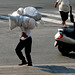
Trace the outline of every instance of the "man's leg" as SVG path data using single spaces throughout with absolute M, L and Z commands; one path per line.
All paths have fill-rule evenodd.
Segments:
M 31 53 L 32 40 L 32 38 L 30 36 L 26 41 L 25 52 L 28 63 L 28 66 L 32 66 L 32 61 L 30 53 Z
M 22 62 L 21 64 L 25 64 L 26 62 L 25 57 L 23 55 L 21 51 L 24 47 L 24 41 L 20 40 L 20 41 L 17 46 L 15 50 L 17 55 Z

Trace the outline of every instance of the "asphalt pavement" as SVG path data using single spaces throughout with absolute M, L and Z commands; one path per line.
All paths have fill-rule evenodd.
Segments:
M 68 56 L 62 56 L 58 50 L 58 49 L 54 47 L 54 36 L 56 33 L 58 28 L 61 27 L 62 27 L 61 22 L 60 16 L 58 10 L 58 8 L 55 9 L 54 6 L 54 4 L 56 0 L 49 0 L 51 1 L 47 0 L 0 0 L 0 75 L 67 75 L 65 74 L 71 75 L 75 75 L 75 53 L 72 53 Z M 14 11 L 15 11 L 20 7 L 26 7 L 28 6 L 32 6 L 38 9 L 41 13 L 43 18 L 42 19 L 44 20 L 43 24 L 38 24 L 38 26 L 33 30 L 31 32 L 33 42 L 32 45 L 32 50 L 31 57 L 32 55 L 33 66 L 19 66 L 17 65 L 20 61 L 17 56 L 15 52 L 15 48 L 17 44 L 19 41 L 20 32 L 21 32 L 19 28 L 15 28 L 14 30 L 10 31 L 9 28 L 8 14 L 10 14 Z M 73 4 L 73 14 L 75 15 L 74 5 L 75 1 L 73 0 L 72 0 Z M 67 24 L 68 25 L 72 25 L 72 24 L 68 19 Z
M 25 66 L 27 65 L 21 66 L 14 65 L 8 66 L 10 65 L 6 66 L 0 66 L 0 75 L 67 75 L 65 74 L 70 75 L 75 75 L 75 64 L 70 63 L 68 64 L 37 64 L 33 66 Z

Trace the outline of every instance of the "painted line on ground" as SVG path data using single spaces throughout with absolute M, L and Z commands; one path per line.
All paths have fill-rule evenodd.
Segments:
M 53 64 L 33 64 L 33 68 L 35 66 L 50 66 L 54 65 L 61 66 L 73 66 L 74 65 L 75 67 L 75 63 L 58 63 L 60 64 L 55 63 Z M 6 65 L 2 66 L 1 64 L 0 68 L 12 68 L 25 67 L 30 67 L 26 65 L 21 66 L 15 65 Z
M 61 18 L 60 15 L 53 14 L 49 13 L 40 13 L 43 14 L 47 16 L 58 18 Z
M 43 21 L 54 23 L 59 24 L 61 24 L 61 21 L 59 20 L 47 18 L 42 18 Z M 67 25 L 72 25 L 72 23 L 70 22 L 66 22 Z

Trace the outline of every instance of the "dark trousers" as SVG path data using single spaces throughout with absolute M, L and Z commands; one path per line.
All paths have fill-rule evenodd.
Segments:
M 62 21 L 66 21 L 68 18 L 68 13 L 70 12 L 66 12 L 60 11 L 60 16 L 61 14 Z
M 25 40 L 20 40 L 20 41 L 17 46 L 15 50 L 17 55 L 18 55 L 19 59 L 23 62 L 27 62 L 26 61 L 25 57 L 24 57 L 22 52 L 21 51 L 24 47 L 25 49 L 25 53 L 27 60 L 28 64 L 31 64 L 32 62 L 30 52 L 31 54 L 31 50 L 32 40 L 32 38 L 30 37 Z

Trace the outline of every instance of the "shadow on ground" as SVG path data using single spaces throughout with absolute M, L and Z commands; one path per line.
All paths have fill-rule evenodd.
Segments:
M 67 55 L 62 55 L 70 58 L 72 59 L 75 59 L 75 53 L 70 53 Z
M 33 66 L 36 67 L 40 68 L 40 70 L 51 73 L 75 73 L 75 69 L 71 68 L 68 68 L 64 66 L 50 65 L 52 66 L 47 65 L 45 66 Z

